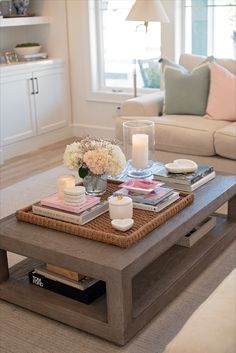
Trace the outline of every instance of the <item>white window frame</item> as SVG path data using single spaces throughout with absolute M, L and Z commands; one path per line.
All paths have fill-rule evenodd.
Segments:
M 133 88 L 122 88 L 122 92 L 120 88 L 114 89 L 105 87 L 104 74 L 105 72 L 103 63 L 101 50 L 103 46 L 98 44 L 103 42 L 102 29 L 101 25 L 102 21 L 98 18 L 101 16 L 101 11 L 99 9 L 100 1 L 94 0 L 88 0 L 89 26 L 90 52 L 90 65 L 91 69 L 90 86 L 90 91 L 87 100 L 90 101 L 96 101 L 114 103 L 120 103 L 126 99 L 134 97 L 134 92 Z M 141 95 L 160 91 L 160 89 L 142 88 L 138 88 L 138 95 Z
M 215 9 L 214 5 L 216 4 L 215 0 L 210 0 L 208 6 L 208 33 L 207 44 L 208 52 L 206 56 L 210 55 L 214 55 L 214 51 L 215 35 L 214 31 L 215 17 Z M 187 31 L 186 24 L 186 15 L 185 10 L 186 4 L 186 0 L 182 1 L 182 16 L 183 20 L 182 27 L 182 52 L 187 52 L 190 54 L 192 53 L 192 49 L 191 51 L 187 51 L 186 34 L 186 29 Z

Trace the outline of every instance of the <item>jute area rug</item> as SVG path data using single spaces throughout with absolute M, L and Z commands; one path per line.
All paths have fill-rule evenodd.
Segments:
M 0 353 L 95 353 L 143 353 L 160 353 L 164 351 L 165 347 L 168 343 L 179 331 L 190 316 L 232 270 L 235 266 L 235 243 L 229 247 L 184 291 L 173 301 L 158 315 L 124 347 L 118 347 L 111 343 L 99 338 L 16 306 L 0 300 Z M 1 203 L 0 207 L 1 217 L 5 217 L 20 208 L 28 205 L 44 196 L 56 191 L 56 180 L 59 175 L 67 174 L 68 170 L 63 167 L 57 167 L 46 172 L 39 174 L 0 191 L 0 197 Z M 20 261 L 22 257 L 15 254 L 8 253 L 10 266 Z

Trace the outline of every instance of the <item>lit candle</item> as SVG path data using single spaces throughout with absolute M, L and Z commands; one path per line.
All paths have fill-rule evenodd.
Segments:
M 59 176 L 57 181 L 58 191 L 59 198 L 62 199 L 64 198 L 64 189 L 66 188 L 70 188 L 75 186 L 75 176 L 73 175 L 61 175 L 63 176 Z
M 148 135 L 146 134 L 136 134 L 132 135 L 132 163 L 133 167 L 139 169 L 146 168 L 148 165 L 148 149 L 149 151 L 148 142 Z

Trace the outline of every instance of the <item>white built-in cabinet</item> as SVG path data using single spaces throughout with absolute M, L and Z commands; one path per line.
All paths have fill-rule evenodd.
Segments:
M 65 79 L 64 64 L 52 64 L 32 67 L 30 66 L 18 71 L 9 71 L 5 74 L 1 72 L 0 89 L 1 94 L 0 96 L 1 136 L 3 146 L 34 136 L 49 132 L 63 127 L 67 125 L 66 106 Z

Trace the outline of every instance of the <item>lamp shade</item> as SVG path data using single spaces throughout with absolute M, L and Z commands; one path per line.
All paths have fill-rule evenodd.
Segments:
M 165 23 L 169 22 L 169 19 L 166 13 L 160 0 L 136 0 L 136 1 L 132 7 L 126 19 L 126 20 L 131 21 L 135 21 L 154 22 L 160 22 Z

